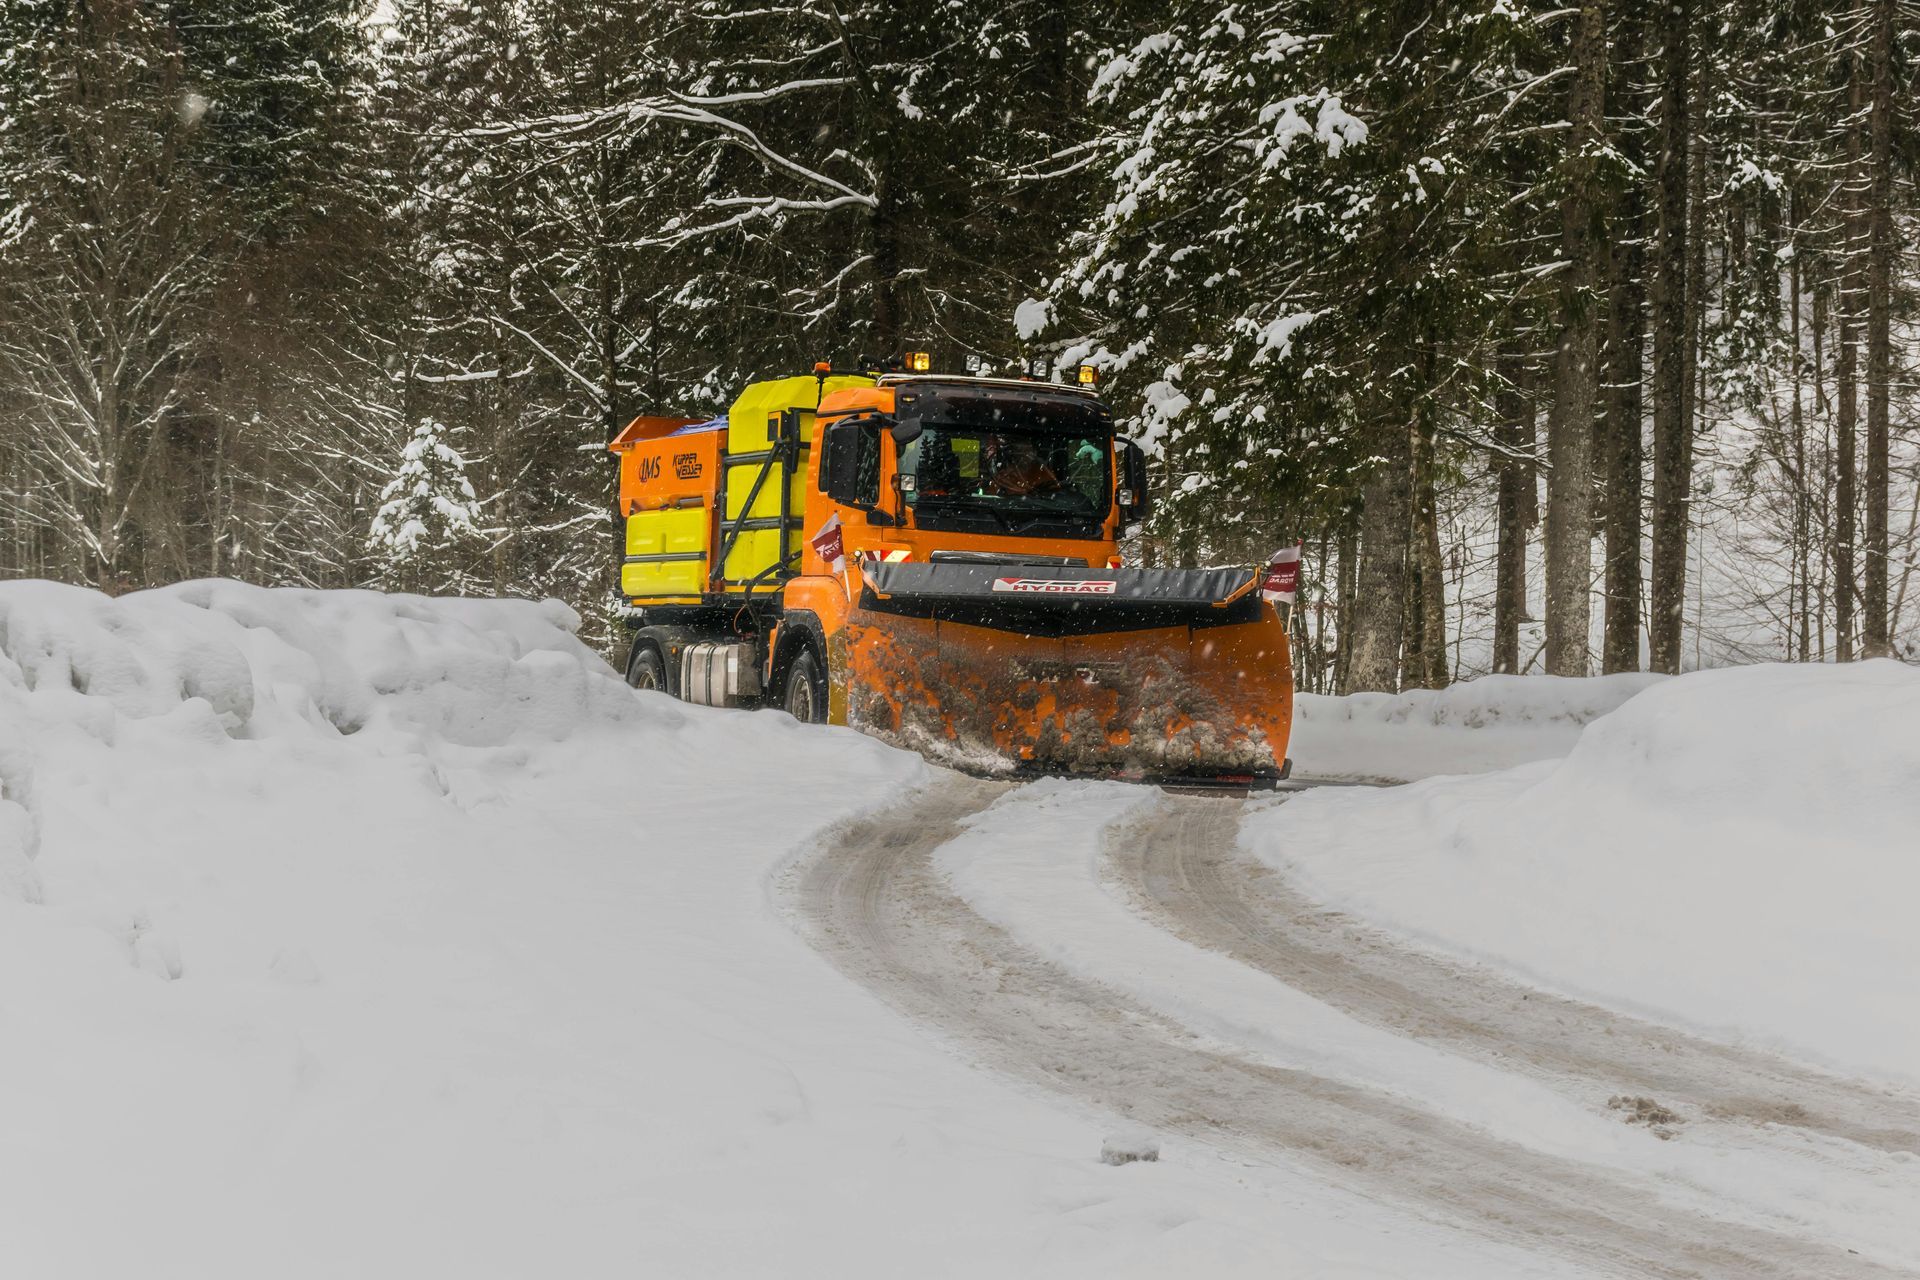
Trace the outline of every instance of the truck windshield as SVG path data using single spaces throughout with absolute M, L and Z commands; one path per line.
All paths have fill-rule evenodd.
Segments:
M 1112 438 L 1102 431 L 995 429 L 930 424 L 900 453 L 899 472 L 914 479 L 905 499 L 920 526 L 1018 533 L 1032 528 L 1064 533 L 1086 532 L 1103 521 L 1110 505 Z

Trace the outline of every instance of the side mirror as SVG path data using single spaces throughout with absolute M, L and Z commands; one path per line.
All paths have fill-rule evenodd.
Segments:
M 1118 444 L 1118 478 L 1116 499 L 1120 508 L 1123 523 L 1134 524 L 1144 521 L 1152 510 L 1152 501 L 1148 491 L 1147 460 L 1143 450 L 1132 441 L 1120 440 Z
M 872 451 L 877 441 L 862 421 L 842 420 L 828 426 L 822 436 L 821 489 L 835 502 L 851 505 L 860 504 L 863 472 L 863 451 Z
M 917 439 L 922 433 L 923 427 L 917 419 L 892 419 L 887 426 L 896 445 L 903 447 Z

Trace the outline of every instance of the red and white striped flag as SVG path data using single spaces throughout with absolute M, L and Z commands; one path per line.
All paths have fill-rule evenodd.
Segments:
M 820 530 L 809 539 L 810 545 L 836 574 L 845 574 L 846 559 L 840 518 L 836 512 L 830 516 Z
M 1297 543 L 1275 552 L 1268 562 L 1261 588 L 1262 597 L 1268 602 L 1294 604 L 1297 595 L 1303 546 Z

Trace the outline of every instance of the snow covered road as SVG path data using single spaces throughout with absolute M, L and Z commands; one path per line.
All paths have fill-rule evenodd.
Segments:
M 1527 990 L 1419 955 L 1259 885 L 1234 854 L 1239 801 L 1159 798 L 1124 787 L 1043 783 L 1014 790 L 952 777 L 894 809 L 839 830 L 792 876 L 791 897 L 804 929 L 843 969 L 982 1064 L 1252 1164 L 1307 1165 L 1331 1183 L 1473 1234 L 1604 1274 L 1816 1277 L 1911 1274 L 1920 1257 L 1906 1211 L 1920 1199 L 1910 1099 L 1543 996 L 1536 1010 Z M 1660 1087 L 1684 1110 L 1684 1121 L 1607 1105 L 1610 1097 Z M 1702 1128 L 1789 1123 L 1790 1128 L 1704 1139 Z
M 1878 1083 L 1849 1079 L 1526 986 L 1499 973 L 1425 952 L 1305 897 L 1280 874 L 1247 854 L 1239 840 L 1240 804 L 1178 800 L 1149 808 L 1135 828 L 1114 832 L 1113 864 L 1140 905 L 1172 933 L 1236 959 L 1363 1020 L 1534 1079 L 1595 1103 L 1623 1095 L 1648 1096 L 1690 1124 L 1783 1125 L 1890 1152 L 1920 1153 L 1920 1099 Z

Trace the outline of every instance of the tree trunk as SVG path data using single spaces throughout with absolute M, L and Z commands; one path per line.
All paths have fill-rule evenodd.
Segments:
M 1309 689 L 1317 693 L 1329 692 L 1328 677 L 1333 664 L 1326 647 L 1327 621 L 1328 575 L 1332 565 L 1332 530 L 1323 526 L 1315 559 L 1318 581 L 1314 595 L 1309 653 L 1311 657 Z M 1295 610 L 1302 616 L 1301 631 L 1306 635 L 1305 610 Z
M 1644 463 L 1644 406 L 1647 238 L 1650 227 L 1645 189 L 1629 181 L 1618 205 L 1610 264 L 1604 431 L 1597 442 L 1602 451 L 1605 613 L 1603 627 L 1602 670 L 1608 673 L 1637 670 L 1640 664 Z M 1649 103 L 1639 68 L 1645 56 L 1649 15 L 1631 11 L 1622 17 L 1619 40 L 1611 59 L 1623 86 L 1616 112 L 1642 122 L 1624 130 L 1617 144 L 1636 169 L 1644 169 L 1648 159 L 1644 121 Z
M 1710 118 L 1703 117 L 1705 123 L 1689 132 L 1687 199 L 1692 212 L 1693 234 L 1689 236 L 1686 269 L 1686 343 L 1684 354 L 1688 382 L 1687 413 L 1690 464 L 1694 441 L 1702 431 L 1708 409 L 1706 366 L 1700 355 L 1705 345 L 1705 322 L 1709 297 L 1706 285 L 1707 251 L 1710 235 L 1706 181 Z M 1705 608 L 1705 587 L 1703 570 L 1704 536 L 1692 541 L 1696 575 L 1692 583 L 1695 599 L 1695 665 L 1700 666 Z M 1710 49 L 1700 49 L 1693 60 L 1692 100 L 1702 105 L 1703 113 L 1713 101 L 1711 74 L 1714 64 Z M 1688 515 L 1694 527 L 1704 530 L 1705 519 L 1691 520 L 1691 502 Z
M 1350 673 L 1355 610 L 1354 601 L 1357 591 L 1359 554 L 1357 529 L 1350 514 L 1343 517 L 1339 539 L 1339 563 L 1338 596 L 1336 608 L 1336 647 L 1332 689 L 1338 693 L 1350 690 Z
M 1802 278 L 1800 257 L 1797 252 L 1789 264 L 1789 303 L 1792 398 L 1790 420 L 1792 436 L 1790 447 L 1794 463 L 1792 578 L 1798 585 L 1798 661 L 1810 661 L 1812 620 L 1811 615 L 1810 478 L 1808 474 L 1803 398 L 1804 365 L 1801 341 Z M 1796 234 L 1799 226 L 1799 201 L 1794 200 L 1793 224 Z M 1794 637 L 1789 627 L 1789 652 L 1791 657 Z
M 1613 256 L 1604 469 L 1605 479 L 1605 615 L 1602 671 L 1609 673 L 1638 670 L 1640 661 L 1640 626 L 1643 442 L 1642 399 L 1645 298 L 1644 204 L 1638 192 L 1632 191 L 1619 223 L 1621 237 Z
M 1889 628 L 1889 387 L 1891 375 L 1890 307 L 1892 261 L 1894 254 L 1892 219 L 1892 54 L 1895 0 L 1873 0 L 1871 41 L 1871 95 L 1866 322 L 1865 542 L 1863 572 L 1863 657 L 1887 657 L 1891 652 Z
M 1526 610 L 1527 530 L 1531 522 L 1536 476 L 1535 466 L 1513 455 L 1531 454 L 1534 441 L 1534 410 L 1522 381 L 1524 374 L 1523 358 L 1510 353 L 1501 360 L 1505 385 L 1500 394 L 1496 440 L 1504 449 L 1496 463 L 1497 545 L 1492 666 L 1495 673 L 1519 673 L 1519 627 Z
M 1443 564 L 1439 536 L 1434 471 L 1434 440 L 1424 411 L 1416 413 L 1409 429 L 1412 495 L 1408 621 L 1409 641 L 1405 654 L 1407 686 L 1441 689 L 1449 683 Z
M 1661 9 L 1661 126 L 1655 169 L 1656 227 L 1652 289 L 1652 355 L 1653 479 L 1649 618 L 1649 666 L 1656 672 L 1677 673 L 1680 667 L 1681 622 L 1685 596 L 1692 455 L 1691 390 L 1686 270 L 1689 229 L 1687 157 L 1692 129 L 1689 79 L 1692 17 L 1690 0 L 1677 0 Z
M 1828 292 L 1817 279 L 1810 290 L 1809 318 L 1812 365 L 1810 377 L 1813 394 L 1813 408 L 1819 419 L 1820 469 L 1811 518 L 1817 519 L 1819 536 L 1816 540 L 1810 527 L 1809 548 L 1817 546 L 1819 559 L 1816 576 L 1812 576 L 1813 661 L 1824 662 L 1827 656 L 1827 618 L 1832 574 L 1834 459 L 1832 432 L 1832 406 L 1826 386 L 1826 353 L 1830 306 Z
M 1349 660 L 1346 692 L 1371 691 L 1398 692 L 1400 672 L 1400 645 L 1403 638 L 1410 528 L 1409 467 L 1402 446 L 1388 450 L 1390 456 L 1376 467 L 1364 486 L 1360 554 L 1353 606 L 1353 641 Z M 1394 432 L 1404 439 L 1405 430 Z
M 1843 251 L 1841 257 L 1837 319 L 1835 447 L 1834 589 L 1835 659 L 1844 663 L 1854 659 L 1857 513 L 1857 475 L 1859 299 L 1858 184 L 1861 150 L 1858 118 L 1863 102 L 1861 70 L 1857 53 L 1853 57 L 1849 78 L 1849 111 L 1845 144 L 1846 162 L 1842 179 Z
M 1575 20 L 1572 55 L 1576 73 L 1568 110 L 1572 130 L 1567 191 L 1562 201 L 1562 252 L 1569 265 L 1561 273 L 1559 334 L 1554 394 L 1548 424 L 1549 479 L 1545 537 L 1545 663 L 1551 674 L 1581 676 L 1588 674 L 1591 597 L 1592 491 L 1599 328 L 1595 293 L 1600 281 L 1596 265 L 1605 244 L 1598 234 L 1600 203 L 1596 167 L 1602 142 L 1606 41 L 1604 5 L 1590 0 Z
M 896 206 L 890 169 L 891 143 L 880 151 L 881 170 L 875 185 L 876 202 L 869 216 L 869 228 L 872 239 L 873 298 L 872 311 L 874 341 L 879 349 L 873 354 L 884 360 L 901 354 L 906 341 L 898 294 L 901 266 L 900 213 Z

